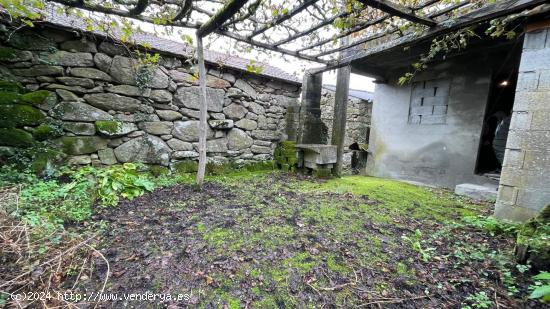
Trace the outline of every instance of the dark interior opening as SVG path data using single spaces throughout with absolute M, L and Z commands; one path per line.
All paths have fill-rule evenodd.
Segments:
M 491 87 L 484 119 L 476 168 L 476 173 L 485 175 L 498 177 L 501 171 L 512 112 L 513 108 L 516 89 L 520 56 L 519 52 L 512 49 L 502 56 L 502 62 L 494 71 L 491 82 Z

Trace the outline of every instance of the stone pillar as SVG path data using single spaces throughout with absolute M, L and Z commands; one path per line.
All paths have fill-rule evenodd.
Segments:
M 346 133 L 347 108 L 349 89 L 349 85 L 351 70 L 350 65 L 337 70 L 337 80 L 335 96 L 334 111 L 331 144 L 337 146 L 337 161 L 332 171 L 334 175 L 339 176 L 341 175 L 342 171 L 344 148 L 344 144 Z
M 298 143 L 309 144 L 322 144 L 326 143 L 326 127 L 321 119 L 321 112 L 320 105 L 322 85 L 322 74 L 312 74 L 305 72 L 302 88 L 302 100 L 300 114 L 300 121 L 297 140 Z
M 535 215 L 550 203 L 550 20 L 536 25 L 528 26 L 525 35 L 511 123 L 507 143 L 495 212 L 496 218 L 522 222 L 527 220 Z

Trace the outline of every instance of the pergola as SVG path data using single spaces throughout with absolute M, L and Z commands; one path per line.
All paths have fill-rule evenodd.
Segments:
M 353 61 L 386 48 L 395 48 L 416 42 L 430 40 L 443 34 L 512 14 L 546 3 L 548 0 L 504 0 L 491 4 L 484 0 L 459 0 L 455 1 L 435 0 L 350 0 L 343 1 L 327 0 L 306 0 L 296 1 L 274 0 L 123 0 L 101 1 L 69 0 L 49 0 L 70 7 L 124 17 L 161 25 L 196 29 L 198 59 L 201 93 L 199 159 L 198 183 L 202 185 L 206 161 L 206 136 L 207 116 L 206 76 L 202 39 L 211 34 L 221 35 L 258 48 L 321 64 L 320 68 L 305 72 L 303 87 L 302 118 L 314 120 L 319 112 L 316 104 L 322 84 L 320 73 L 339 68 L 338 74 L 332 143 L 338 147 L 338 161 L 336 173 L 340 173 L 345 131 L 346 109 L 349 83 L 350 65 Z M 303 132 L 302 142 L 308 142 L 307 132 Z M 318 134 L 313 127 L 308 129 L 310 134 Z

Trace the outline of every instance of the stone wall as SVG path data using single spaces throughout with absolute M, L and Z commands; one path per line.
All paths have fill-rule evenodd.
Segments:
M 344 143 L 345 148 L 344 151 L 343 163 L 346 168 L 351 165 L 351 153 L 349 146 L 354 143 L 363 144 L 367 143 L 367 139 L 368 129 L 370 126 L 372 107 L 372 102 L 367 101 L 355 98 L 350 96 L 348 102 L 347 109 L 346 132 Z M 321 99 L 321 118 L 328 130 L 328 139 L 329 143 L 332 135 L 332 131 L 334 111 L 335 92 L 323 88 Z
M 534 216 L 550 203 L 550 75 L 550 28 L 545 28 L 526 33 L 524 41 L 512 117 L 500 182 L 499 192 L 495 212 L 495 217 L 516 221 L 524 221 Z
M 25 136 L 34 135 L 38 125 L 57 121 L 62 123 L 63 135 L 51 141 L 68 154 L 70 162 L 77 164 L 112 164 L 126 162 L 141 162 L 167 166 L 182 160 L 197 160 L 198 143 L 199 91 L 197 78 L 192 75 L 193 70 L 188 61 L 161 54 L 160 64 L 151 71 L 152 78 L 145 88 L 135 81 L 144 76 L 136 73 L 144 68 L 126 48 L 96 37 L 77 36 L 72 32 L 46 28 L 41 30 L 22 30 L 13 34 L 9 41 L 4 40 L 0 47 L 0 74 L 3 80 L 16 80 L 28 90 L 47 94 L 47 99 L 41 104 L 25 104 L 41 119 L 32 123 L 23 121 L 16 125 L 0 120 L 4 133 L 24 131 Z M 284 137 L 286 111 L 288 106 L 296 106 L 300 91 L 299 86 L 293 83 L 265 78 L 260 75 L 209 65 L 208 70 L 209 121 L 207 148 L 208 156 L 215 161 L 233 160 L 238 162 L 270 160 L 277 141 Z M 0 114 L 18 117 L 12 111 L 23 102 L 0 104 Z M 0 146 L 16 146 L 5 139 L 0 139 Z

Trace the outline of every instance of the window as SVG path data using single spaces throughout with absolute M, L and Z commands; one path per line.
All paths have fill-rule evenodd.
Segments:
M 431 80 L 416 82 L 412 83 L 412 90 L 409 114 L 409 124 L 427 125 L 436 124 L 445 124 L 448 107 L 448 102 L 450 86 L 450 81 L 446 79 L 441 79 L 439 80 Z

